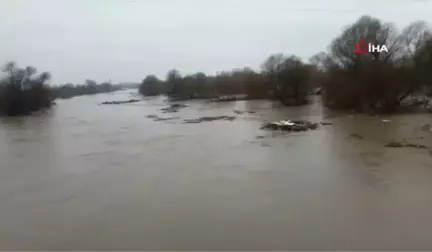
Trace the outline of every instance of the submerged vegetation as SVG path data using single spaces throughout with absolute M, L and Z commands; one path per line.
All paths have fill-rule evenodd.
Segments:
M 3 69 L 5 76 L 0 81 L 0 115 L 14 116 L 27 114 L 45 108 L 49 108 L 52 104 L 52 99 L 50 90 L 45 83 L 50 79 L 50 74 L 46 72 L 37 75 L 37 70 L 32 67 L 20 68 L 10 61 Z
M 42 109 L 51 107 L 54 100 L 58 98 L 63 99 L 84 95 L 113 92 L 125 88 L 121 85 L 114 85 L 107 82 L 99 84 L 91 80 L 87 80 L 85 84 L 79 85 L 68 84 L 59 86 L 48 86 L 47 83 L 51 76 L 49 73 L 45 72 L 37 75 L 37 71 L 34 67 L 18 68 L 15 63 L 11 62 L 5 65 L 3 69 L 4 76 L 0 81 L 0 115 L 14 116 L 25 115 Z
M 427 105 L 432 88 L 432 31 L 429 25 L 424 22 L 415 22 L 399 32 L 393 24 L 385 23 L 375 18 L 368 16 L 363 16 L 347 28 L 331 42 L 329 52 L 321 52 L 311 58 L 309 63 L 305 63 L 298 57 L 294 55 L 290 56 L 279 54 L 272 55 L 262 64 L 261 71 L 257 72 L 249 68 L 239 69 L 220 73 L 213 76 L 207 76 L 203 73 L 182 76 L 178 70 L 172 70 L 167 73 L 165 80 L 160 80 L 154 75 L 147 76 L 143 81 L 140 87 L 140 93 L 149 96 L 162 94 L 175 99 L 211 98 L 220 96 L 243 95 L 252 99 L 258 99 L 265 98 L 278 100 L 287 105 L 301 105 L 308 102 L 308 96 L 314 87 L 319 87 L 326 106 L 335 109 L 345 109 L 363 112 L 393 112 L 405 105 Z M 366 53 L 362 55 L 356 53 L 353 46 L 359 41 L 387 47 L 388 51 Z
M 426 107 L 432 94 L 432 29 L 427 23 L 419 21 L 413 23 L 398 32 L 394 25 L 369 16 L 363 16 L 344 30 L 331 42 L 329 51 L 316 54 L 306 64 L 300 57 L 293 55 L 275 54 L 268 57 L 263 63 L 259 72 L 249 68 L 235 69 L 231 71 L 221 72 L 210 76 L 200 72 L 184 76 L 176 69 L 170 70 L 163 81 L 154 75 L 147 76 L 139 86 L 139 93 L 146 96 L 167 95 L 171 100 L 208 99 L 215 101 L 227 101 L 243 99 L 270 99 L 279 101 L 286 105 L 302 105 L 308 103 L 308 98 L 314 88 L 318 88 L 325 106 L 334 109 L 344 109 L 362 112 L 394 112 L 406 105 Z M 34 67 L 19 68 L 13 63 L 8 63 L 3 70 L 3 77 L 0 81 L 0 113 L 7 115 L 22 115 L 44 108 L 50 107 L 54 98 L 68 98 L 79 95 L 112 92 L 123 88 L 123 85 L 114 85 L 107 82 L 99 84 L 91 80 L 82 85 L 68 84 L 49 88 L 45 83 L 51 78 L 47 72 L 37 75 Z M 359 54 L 353 49 L 358 41 L 375 45 L 385 46 L 388 50 Z
M 365 112 L 371 111 L 376 112 L 394 112 L 411 99 L 430 95 L 432 84 L 432 31 L 429 25 L 423 22 L 414 22 L 399 33 L 392 24 L 384 23 L 374 17 L 364 16 L 350 26 L 332 42 L 330 53 L 321 53 L 314 57 L 314 61 L 318 65 L 323 77 L 319 80 L 323 90 L 323 97 L 326 105 L 332 108 L 343 109 L 350 109 Z M 374 52 L 361 55 L 355 53 L 353 49 L 355 42 L 362 40 L 373 44 L 384 45 L 388 48 L 388 52 Z M 419 104 L 410 102 L 413 105 Z
M 104 82 L 99 84 L 92 80 L 86 80 L 84 84 L 80 84 L 76 85 L 69 83 L 61 86 L 51 87 L 54 97 L 64 99 L 71 98 L 76 96 L 85 95 L 89 95 L 101 93 L 107 93 L 117 91 L 123 88 L 122 86 L 118 85 L 114 85 L 109 82 Z
M 164 81 L 159 79 L 153 75 L 149 75 L 143 80 L 139 90 L 140 93 L 147 96 L 165 95 L 173 99 L 206 99 L 222 97 L 222 100 L 236 100 L 243 96 L 246 99 L 276 99 L 281 101 L 286 104 L 294 104 L 298 105 L 307 103 L 307 95 L 310 89 L 309 82 L 312 67 L 302 62 L 299 58 L 294 56 L 288 57 L 281 54 L 270 56 L 268 60 L 262 65 L 263 71 L 259 73 L 249 68 L 235 69 L 229 72 L 223 72 L 213 76 L 208 76 L 203 73 L 197 73 L 192 75 L 182 76 L 178 70 L 173 69 L 168 72 Z

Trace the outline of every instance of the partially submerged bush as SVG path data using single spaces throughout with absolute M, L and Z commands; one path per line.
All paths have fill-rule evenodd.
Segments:
M 386 24 L 377 19 L 365 15 L 348 28 L 332 42 L 330 54 L 321 53 L 314 58 L 314 62 L 323 73 L 320 80 L 323 91 L 323 98 L 326 105 L 332 108 L 343 109 L 352 109 L 358 111 L 392 112 L 398 109 L 405 99 L 424 90 L 424 86 L 430 86 L 432 78 L 430 73 L 432 49 L 431 51 L 432 34 L 431 30 L 424 22 L 417 22 L 410 25 L 399 34 L 391 24 Z M 373 44 L 386 45 L 388 52 L 373 52 L 362 55 L 356 54 L 354 50 L 354 44 L 360 40 L 369 42 Z
M 139 88 L 139 93 L 140 93 L 146 96 L 154 96 L 159 95 L 163 93 L 163 86 L 161 81 L 154 75 L 149 75 L 143 80 Z
M 311 89 L 310 80 L 312 70 L 309 66 L 304 64 L 301 59 L 295 56 L 286 57 L 282 54 L 277 54 L 269 57 L 262 66 L 264 74 L 266 75 L 272 90 L 273 98 L 280 101 L 286 105 L 302 105 L 308 103 L 308 96 Z
M 27 67 L 23 69 L 19 68 L 13 63 L 9 63 L 4 67 L 3 72 L 7 75 L 2 79 L 0 81 L 0 114 L 11 116 L 24 115 L 41 109 L 50 107 L 52 104 L 52 100 L 50 91 L 46 84 L 46 83 L 50 78 L 50 74 L 45 72 L 38 75 L 36 69 L 32 67 Z
M 296 56 L 287 57 L 281 54 L 270 56 L 262 66 L 263 72 L 257 72 L 249 68 L 237 69 L 230 71 L 221 72 L 213 76 L 207 76 L 203 73 L 198 73 L 186 76 L 182 76 L 179 71 L 174 69 L 169 71 L 166 76 L 166 80 L 162 81 L 153 75 L 147 76 L 143 81 L 140 87 L 139 92 L 144 95 L 151 96 L 163 94 L 175 100 L 195 99 L 200 98 L 205 99 L 223 97 L 235 97 L 246 96 L 246 99 L 260 99 L 273 98 L 278 100 L 287 105 L 301 105 L 307 103 L 307 97 L 310 90 L 309 82 L 311 70 L 309 66 L 305 64 Z
M 120 90 L 123 88 L 119 85 L 114 85 L 109 82 L 104 82 L 99 84 L 95 81 L 91 80 L 85 80 L 85 84 L 81 84 L 75 85 L 70 83 L 63 85 L 52 87 L 51 88 L 53 95 L 53 97 L 62 99 L 66 99 L 71 98 L 77 96 L 86 95 L 90 95 L 102 93 L 108 93 Z

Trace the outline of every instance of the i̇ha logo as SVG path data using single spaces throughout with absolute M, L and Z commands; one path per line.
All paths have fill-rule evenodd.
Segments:
M 388 52 L 388 50 L 386 46 L 384 45 L 376 45 L 362 41 L 358 41 L 354 46 L 354 50 L 356 54 L 363 55 L 369 52 L 369 53 L 374 52 Z

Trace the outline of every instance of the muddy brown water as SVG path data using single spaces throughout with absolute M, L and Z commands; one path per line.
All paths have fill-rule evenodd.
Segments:
M 421 125 L 432 122 L 432 116 L 417 114 L 386 117 L 331 115 L 322 110 L 319 104 L 298 108 L 282 108 L 266 101 L 252 101 L 210 104 L 199 102 L 187 102 L 191 106 L 173 114 L 162 114 L 160 109 L 166 105 L 162 99 L 156 98 L 133 104 L 98 106 L 101 101 L 132 98 L 128 91 L 59 101 L 57 106 L 49 112 L 25 118 L 5 119 L 0 120 L 0 250 L 367 250 L 432 250 L 432 157 L 429 150 L 406 148 L 391 149 L 383 146 L 390 141 L 404 141 L 432 146 L 432 132 L 421 131 Z M 319 130 L 292 134 L 263 131 L 259 129 L 263 122 L 275 119 L 306 119 L 319 122 L 323 120 L 333 121 L 333 126 L 322 126 Z M 232 110 L 252 110 L 258 113 L 239 115 L 235 121 L 216 121 L 197 124 L 181 124 L 181 120 L 205 116 L 235 115 Z M 170 121 L 156 122 L 146 116 L 152 115 L 181 117 Z M 390 119 L 391 123 L 383 123 L 381 119 Z M 364 139 L 359 139 L 351 134 L 359 134 Z

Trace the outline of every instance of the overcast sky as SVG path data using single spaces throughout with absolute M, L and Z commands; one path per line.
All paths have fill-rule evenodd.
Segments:
M 82 83 L 86 78 L 101 81 L 110 80 L 114 82 L 129 81 L 139 81 L 152 72 L 162 78 L 169 69 L 176 68 L 185 74 L 200 71 L 210 74 L 223 70 L 247 66 L 257 69 L 264 59 L 273 53 L 295 54 L 307 60 L 312 55 L 327 48 L 332 39 L 340 33 L 341 28 L 355 21 L 364 13 L 395 23 L 400 28 L 413 21 L 421 19 L 432 23 L 432 1 L 423 0 L 224 0 L 0 0 L 0 64 L 12 60 L 22 66 L 31 65 L 45 71 L 50 71 L 53 76 L 53 84 L 72 82 Z

